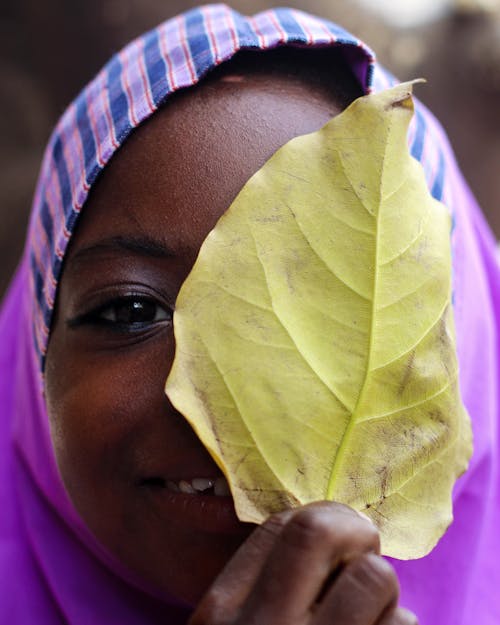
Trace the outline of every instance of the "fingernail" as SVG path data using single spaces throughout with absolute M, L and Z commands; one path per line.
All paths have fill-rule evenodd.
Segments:
M 359 516 L 367 521 L 373 525 L 374 525 L 374 523 L 372 519 L 367 515 L 364 513 L 360 511 L 356 510 L 356 511 Z

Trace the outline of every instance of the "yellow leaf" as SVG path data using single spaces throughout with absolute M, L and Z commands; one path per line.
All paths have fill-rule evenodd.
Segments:
M 421 557 L 431 550 L 452 520 L 451 491 L 456 478 L 465 470 L 472 450 L 470 423 L 460 398 L 451 300 L 450 221 L 446 208 L 430 196 L 420 164 L 409 155 L 406 136 L 413 109 L 410 84 L 403 84 L 384 92 L 360 98 L 318 132 L 296 138 L 283 147 L 251 178 L 203 244 L 198 259 L 178 297 L 174 319 L 176 358 L 165 389 L 174 406 L 185 416 L 228 479 L 240 520 L 260 523 L 272 512 L 320 499 L 338 500 L 368 514 L 381 531 L 383 553 L 403 559 Z

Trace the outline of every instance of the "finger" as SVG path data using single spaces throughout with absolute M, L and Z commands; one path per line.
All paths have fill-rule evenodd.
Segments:
M 384 615 L 377 623 L 377 625 L 418 625 L 418 620 L 415 614 L 401 607 L 397 607 Z
M 372 553 L 367 553 L 358 556 L 347 563 L 334 581 L 331 587 L 324 596 L 315 613 L 310 625 L 319 625 L 325 623 L 339 625 L 374 625 L 387 611 L 393 611 L 397 603 L 399 592 L 399 586 L 397 577 L 391 565 L 380 556 Z
M 268 623 L 302 623 L 309 619 L 311 610 L 327 579 L 341 564 L 362 553 L 378 552 L 379 548 L 378 532 L 374 526 L 348 507 L 337 504 L 324 502 L 307 506 L 298 511 L 288 522 L 281 532 L 243 609 L 241 622 L 245 622 L 245 614 L 249 622 Z
M 296 513 L 292 509 L 271 516 L 267 521 L 257 528 L 241 546 L 216 579 L 202 599 L 190 620 L 188 625 L 200 625 L 208 623 L 216 623 L 221 625 L 232 622 L 250 591 L 277 539 L 289 519 Z

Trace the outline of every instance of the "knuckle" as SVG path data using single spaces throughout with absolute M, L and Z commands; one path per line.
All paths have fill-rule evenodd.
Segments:
M 399 595 L 399 583 L 395 572 L 391 565 L 381 557 L 374 554 L 363 554 L 350 562 L 346 567 L 344 574 L 352 579 L 355 585 L 363 589 L 364 592 L 373 595 L 386 597 L 387 600 L 391 599 L 395 601 Z
M 304 509 L 296 514 L 287 525 L 283 533 L 283 538 L 288 542 L 300 548 L 308 549 L 317 543 L 326 544 L 334 542 L 338 537 L 334 527 L 332 516 L 318 509 Z
M 380 548 L 379 532 L 374 524 L 365 520 L 350 508 L 336 504 L 309 505 L 296 513 L 288 523 L 284 531 L 284 539 L 292 542 L 300 547 L 308 548 L 315 544 L 321 543 L 328 547 L 334 547 L 346 553 L 358 551 L 372 551 L 379 552 Z

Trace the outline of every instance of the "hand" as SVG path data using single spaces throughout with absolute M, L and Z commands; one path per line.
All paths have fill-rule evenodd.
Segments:
M 189 621 L 189 625 L 417 625 L 417 617 L 397 606 L 399 587 L 396 575 L 390 564 L 381 557 L 378 532 L 373 524 L 348 507 L 336 503 L 322 502 L 272 516 L 249 537 L 232 558 L 207 592 Z

